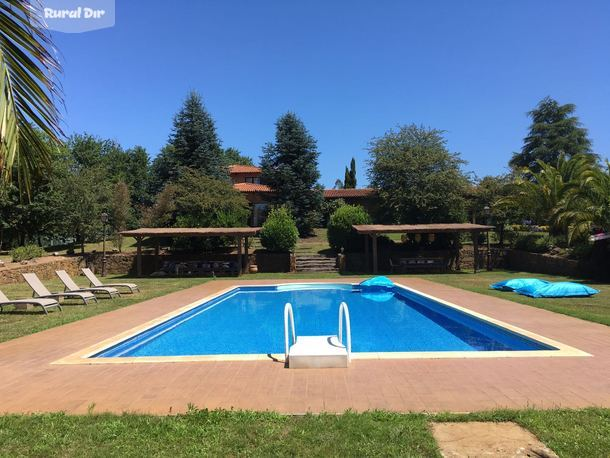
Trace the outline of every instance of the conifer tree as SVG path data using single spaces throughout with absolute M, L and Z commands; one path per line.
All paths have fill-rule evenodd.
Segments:
M 582 127 L 578 117 L 574 115 L 576 107 L 572 104 L 561 105 L 555 100 L 549 97 L 544 97 L 528 115 L 532 120 L 529 133 L 524 140 L 524 144 L 520 153 L 514 153 L 510 163 L 511 167 L 520 168 L 526 167 L 537 173 L 540 169 L 537 159 L 554 166 L 562 153 L 568 158 L 578 154 L 585 153 L 591 153 L 591 143 L 586 129 Z
M 169 143 L 172 147 L 172 162 L 179 167 L 187 167 L 198 171 L 207 176 L 219 179 L 226 178 L 227 174 L 224 161 L 224 153 L 217 135 L 214 121 L 203 105 L 201 97 L 197 92 L 191 92 L 187 97 L 181 109 L 174 118 L 172 134 L 170 136 Z
M 262 171 L 262 180 L 274 190 L 276 203 L 286 205 L 290 208 L 301 236 L 309 235 L 320 222 L 320 210 L 322 202 L 322 190 L 318 183 L 320 175 L 318 168 L 318 155 L 316 140 L 309 134 L 302 121 L 293 113 L 289 112 L 279 118 L 276 124 L 275 142 L 265 145 L 261 159 Z
M 343 186 L 346 189 L 351 189 L 356 188 L 357 184 L 356 173 L 356 163 L 354 158 L 351 159 L 349 170 L 346 165 L 345 172 L 345 176 Z

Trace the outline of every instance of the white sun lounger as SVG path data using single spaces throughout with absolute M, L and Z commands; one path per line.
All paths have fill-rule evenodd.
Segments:
M 10 305 L 26 305 L 30 304 L 41 307 L 46 315 L 48 313 L 47 309 L 57 308 L 61 311 L 62 310 L 61 306 L 57 300 L 49 298 L 37 298 L 21 299 L 11 300 L 0 290 L 0 313 L 3 312 L 3 306 Z
M 132 283 L 115 283 L 103 284 L 89 268 L 81 268 L 82 272 L 87 278 L 89 280 L 92 287 L 110 287 L 119 288 L 123 287 L 128 289 L 131 294 L 135 291 L 140 292 L 139 288 L 136 284 Z
M 97 298 L 93 293 L 87 292 L 63 292 L 51 293 L 42 283 L 35 273 L 23 273 L 22 275 L 24 279 L 32 289 L 34 293 L 34 297 L 43 298 L 57 298 L 78 299 L 82 300 L 85 305 L 87 305 L 89 300 L 93 300 L 97 303 Z
M 120 297 L 120 293 L 116 288 L 108 287 L 104 287 L 82 288 L 77 285 L 65 270 L 59 270 L 55 272 L 64 285 L 67 292 L 89 292 L 94 294 L 98 293 L 102 293 L 106 294 L 111 298 L 116 297 Z

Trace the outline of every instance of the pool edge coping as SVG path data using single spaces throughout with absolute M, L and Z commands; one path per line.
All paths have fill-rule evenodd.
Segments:
M 269 361 L 284 362 L 284 354 L 225 354 L 207 355 L 116 357 L 92 358 L 92 356 L 205 303 L 215 299 L 243 285 L 234 284 L 216 292 L 120 333 L 50 363 L 52 365 L 84 365 L 150 363 L 201 362 L 226 361 Z M 593 357 L 591 354 L 571 346 L 505 322 L 404 285 L 399 282 L 394 282 L 397 286 L 489 323 L 555 348 L 556 350 L 479 351 L 372 352 L 363 352 L 351 353 L 351 360 L 366 359 L 386 360 L 391 359 L 469 359 L 541 357 Z M 271 283 L 260 286 L 277 286 L 303 284 L 330 284 L 326 282 L 312 281 L 300 281 L 287 283 Z M 336 283 L 357 285 L 359 283 Z

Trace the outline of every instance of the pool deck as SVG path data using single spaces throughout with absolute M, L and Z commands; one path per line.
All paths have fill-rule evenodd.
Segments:
M 396 277 L 393 281 L 587 352 L 594 356 L 431 359 L 372 359 L 354 360 L 348 369 L 285 369 L 283 363 L 270 361 L 231 361 L 113 364 L 51 364 L 56 361 L 230 286 L 287 283 L 291 280 L 217 280 L 107 313 L 0 344 L 0 412 L 12 413 L 58 411 L 86 413 L 93 404 L 96 412 L 142 412 L 160 414 L 184 412 L 189 403 L 201 408 L 213 408 L 268 410 L 289 413 L 382 409 L 398 411 L 447 411 L 464 412 L 497 408 L 610 406 L 610 327 L 412 277 Z M 295 280 L 291 282 L 346 282 L 362 280 L 346 278 L 315 280 Z

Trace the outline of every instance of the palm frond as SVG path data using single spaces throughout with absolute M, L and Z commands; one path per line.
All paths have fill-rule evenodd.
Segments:
M 29 193 L 32 177 L 49 166 L 50 158 L 48 146 L 42 138 L 40 132 L 54 143 L 60 143 L 63 136 L 57 104 L 62 103 L 61 88 L 57 81 L 56 76 L 61 70 L 51 39 L 39 17 L 40 5 L 34 5 L 31 0 L 0 0 L 0 174 L 4 184 L 16 179 L 21 190 Z

